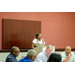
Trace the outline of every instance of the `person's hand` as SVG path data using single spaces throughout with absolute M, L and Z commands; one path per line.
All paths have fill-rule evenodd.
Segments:
M 71 57 L 73 55 L 70 53 L 69 52 L 68 57 Z
M 26 56 L 22 56 L 22 60 L 24 57 Z

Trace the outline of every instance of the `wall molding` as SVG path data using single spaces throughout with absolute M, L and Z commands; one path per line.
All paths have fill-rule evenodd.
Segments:
M 11 49 L 0 49 L 0 52 L 10 52 Z M 20 49 L 20 52 L 26 52 L 30 49 Z M 57 49 L 56 47 L 55 51 L 64 51 L 65 49 L 64 48 L 60 49 Z M 72 51 L 75 51 L 75 48 L 72 48 Z
M 10 52 L 12 50 L 10 49 L 0 49 L 0 52 Z M 20 52 L 26 52 L 30 49 L 20 49 Z
M 61 48 L 57 49 L 56 47 L 55 51 L 64 51 L 66 49 L 64 48 L 63 48 L 59 49 Z M 72 51 L 75 51 L 75 48 L 72 48 Z

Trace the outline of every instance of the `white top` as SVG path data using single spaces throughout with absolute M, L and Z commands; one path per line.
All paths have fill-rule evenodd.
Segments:
M 70 58 L 68 62 L 74 62 L 75 60 L 75 56 L 73 52 L 71 52 L 72 56 Z M 62 62 L 63 61 L 67 58 L 67 53 L 66 55 L 65 51 L 61 54 L 62 58 Z
M 37 56 L 35 60 L 35 62 L 47 62 L 48 57 L 47 56 L 45 51 L 41 52 L 37 55 Z
M 34 39 L 32 42 L 35 44 L 38 44 L 36 43 L 41 44 L 45 44 L 45 42 L 42 38 L 40 41 L 38 39 Z

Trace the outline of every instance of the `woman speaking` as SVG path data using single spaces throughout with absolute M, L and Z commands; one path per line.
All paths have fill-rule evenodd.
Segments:
M 37 32 L 36 37 L 32 42 L 32 47 L 33 49 L 39 46 L 39 45 L 43 45 L 41 44 L 45 45 L 45 42 L 42 38 L 42 37 L 40 33 L 38 33 Z

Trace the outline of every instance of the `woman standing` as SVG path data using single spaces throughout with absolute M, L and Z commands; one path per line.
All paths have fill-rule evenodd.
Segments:
M 32 42 L 32 47 L 33 49 L 39 46 L 39 45 L 43 45 L 41 44 L 45 45 L 45 42 L 42 38 L 42 36 L 39 32 L 38 34 L 37 32 L 36 37 Z

